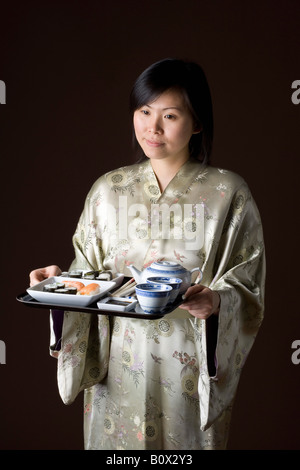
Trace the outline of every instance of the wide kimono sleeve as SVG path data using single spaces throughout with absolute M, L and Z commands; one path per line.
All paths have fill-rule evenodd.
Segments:
M 100 382 L 107 374 L 109 357 L 110 327 L 108 317 L 104 315 L 97 315 L 85 313 L 68 311 L 63 312 L 55 310 L 50 313 L 50 354 L 58 359 L 57 370 L 58 387 L 61 398 L 66 405 L 72 403 L 80 391 Z M 75 252 L 75 258 L 70 269 L 102 269 L 101 248 L 101 240 L 94 223 L 92 197 L 92 189 L 87 198 L 73 238 L 73 244 Z
M 219 293 L 221 300 L 218 318 L 218 328 L 215 355 L 215 374 L 209 374 L 207 368 L 204 373 L 200 374 L 199 385 L 201 424 L 201 429 L 205 430 L 210 427 L 215 420 L 219 418 L 224 410 L 230 408 L 237 390 L 240 375 L 246 359 L 250 351 L 263 319 L 264 309 L 265 261 L 265 255 L 262 226 L 258 209 L 245 182 L 238 188 L 233 197 L 227 213 L 223 220 L 213 271 L 213 279 L 209 287 Z M 207 350 L 207 334 L 203 334 L 202 338 L 204 349 Z M 204 330 L 210 325 L 202 321 Z

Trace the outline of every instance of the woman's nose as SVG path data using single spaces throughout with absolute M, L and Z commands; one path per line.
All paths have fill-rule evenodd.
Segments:
M 149 122 L 148 130 L 149 132 L 154 133 L 161 133 L 162 131 L 162 127 L 159 120 L 160 119 L 154 118 Z

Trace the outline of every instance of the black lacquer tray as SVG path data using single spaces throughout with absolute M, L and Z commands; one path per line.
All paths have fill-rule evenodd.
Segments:
M 17 295 L 16 300 L 28 307 L 33 308 L 53 310 L 76 311 L 84 313 L 93 314 L 98 314 L 135 318 L 150 320 L 155 319 L 161 318 L 175 310 L 179 305 L 183 303 L 181 296 L 176 299 L 174 303 L 173 303 L 160 314 L 150 314 L 143 312 L 143 311 L 138 303 L 135 308 L 129 311 L 112 311 L 102 310 L 98 307 L 97 302 L 92 303 L 86 307 L 78 306 L 79 307 L 72 306 L 72 307 L 65 305 L 55 305 L 48 303 L 44 303 L 36 300 L 32 297 L 26 292 L 20 293 L 22 294 Z M 127 282 L 129 278 L 124 278 L 123 283 Z

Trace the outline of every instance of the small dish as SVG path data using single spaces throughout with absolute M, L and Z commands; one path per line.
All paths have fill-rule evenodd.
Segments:
M 170 285 L 172 288 L 168 303 L 169 304 L 173 303 L 176 299 L 180 291 L 181 285 L 183 281 L 179 278 L 173 277 L 164 277 L 155 276 L 147 278 L 147 283 L 154 284 L 163 284 Z
M 141 307 L 144 312 L 149 314 L 162 312 L 168 303 L 172 288 L 170 285 L 162 284 L 157 284 L 144 283 L 136 285 L 136 293 L 139 303 Z
M 137 299 L 129 297 L 118 297 L 110 296 L 112 297 L 107 297 L 98 301 L 97 304 L 100 310 L 111 311 L 120 311 L 124 312 L 132 310 L 136 305 L 137 303 Z

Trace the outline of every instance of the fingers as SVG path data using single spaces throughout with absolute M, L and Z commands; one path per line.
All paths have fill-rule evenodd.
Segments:
M 210 315 L 218 313 L 219 309 L 220 298 L 218 293 L 205 286 L 201 285 L 196 285 L 190 287 L 186 292 L 184 301 L 179 307 L 185 310 L 189 311 L 190 314 L 198 318 L 207 319 Z
M 30 287 L 32 287 L 43 280 L 44 278 L 43 274 L 41 269 L 38 269 L 31 271 L 29 275 L 30 281 Z
M 61 274 L 61 270 L 58 266 L 54 265 L 50 266 L 36 269 L 30 272 L 29 276 L 30 280 L 30 287 L 31 287 L 48 278 L 54 276 Z
M 56 276 L 60 275 L 62 271 L 61 270 L 57 265 L 51 265 L 46 268 L 48 276 L 46 277 Z
M 198 285 L 191 286 L 188 288 L 183 297 L 184 301 L 186 302 L 188 298 L 189 298 L 193 295 L 199 292 L 204 291 L 202 290 L 206 287 L 200 284 L 196 284 Z

